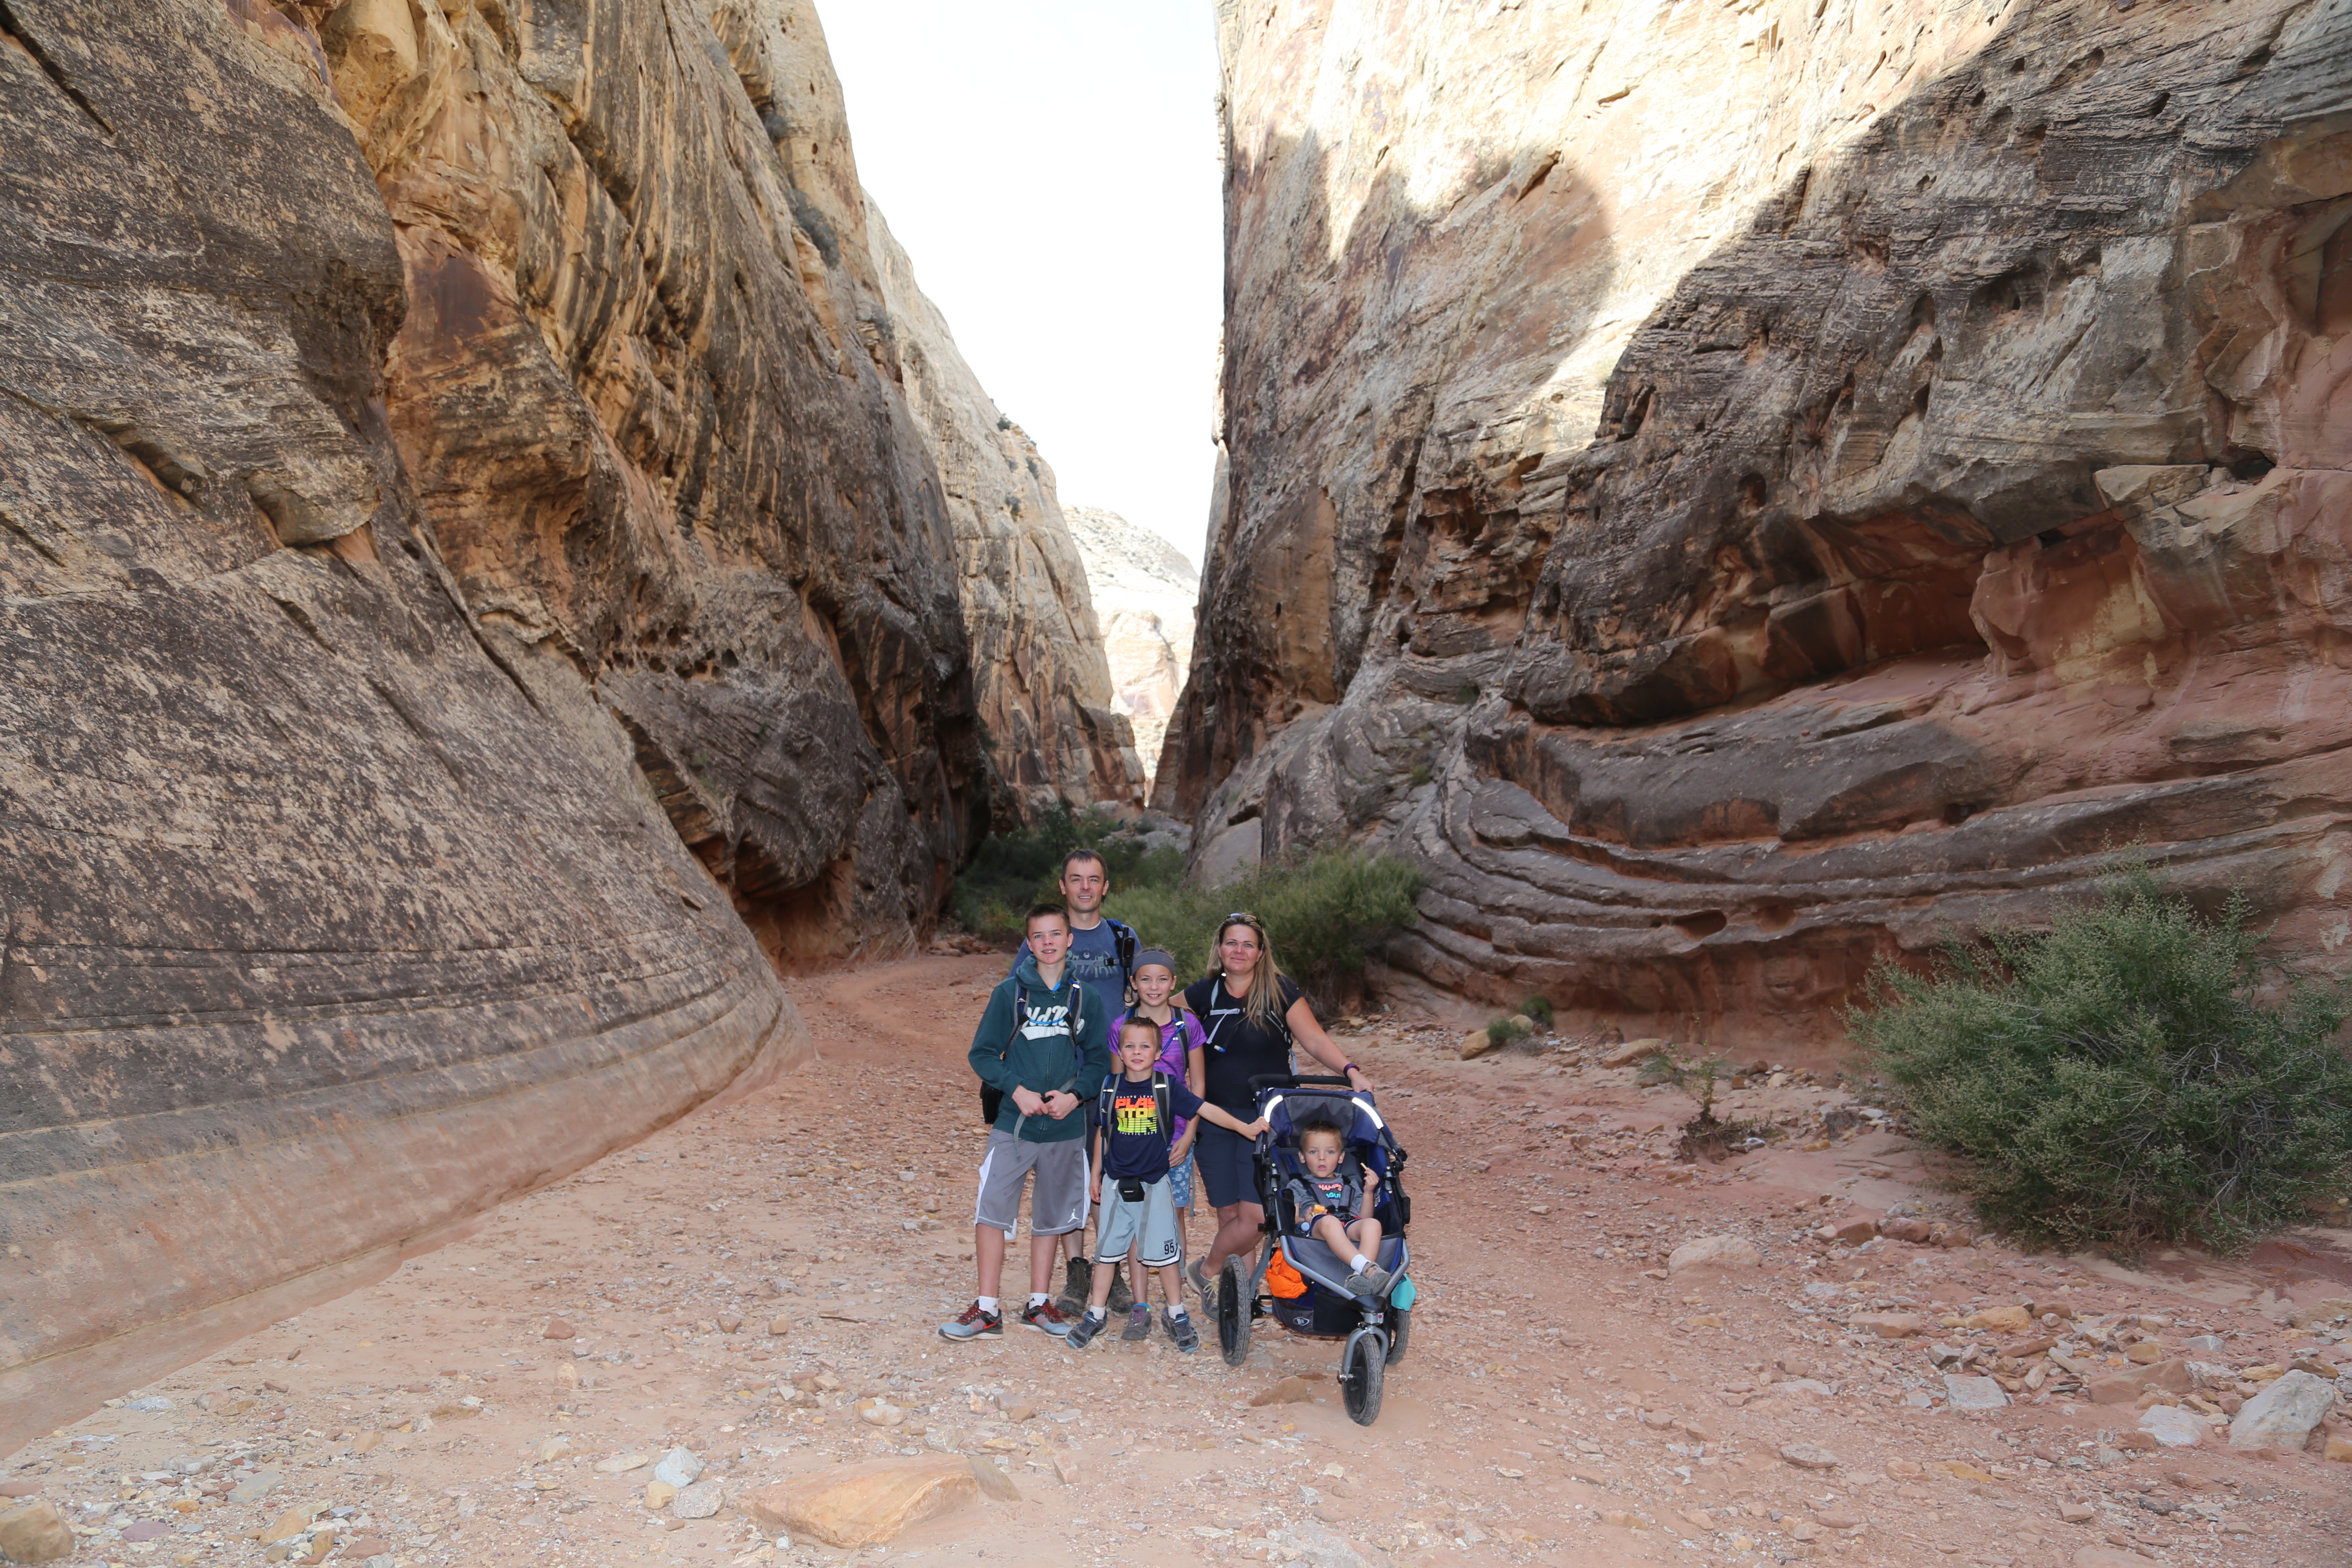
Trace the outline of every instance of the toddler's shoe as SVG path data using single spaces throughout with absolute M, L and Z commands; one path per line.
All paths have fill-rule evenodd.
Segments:
M 1082 1351 L 1108 1323 L 1108 1317 L 1087 1313 L 1082 1315 L 1066 1331 L 1063 1342 L 1071 1351 Z
M 1024 1307 L 1021 1317 L 1024 1324 L 1059 1337 L 1071 1332 L 1072 1320 L 1061 1311 L 1052 1300 Z
M 1390 1272 L 1373 1263 L 1362 1270 L 1349 1274 L 1344 1282 L 1347 1289 L 1353 1294 L 1363 1297 L 1378 1298 L 1385 1292 L 1391 1282 L 1392 1277 Z
M 940 1327 L 940 1336 L 955 1341 L 964 1341 L 981 1337 L 1003 1337 L 1002 1317 L 999 1313 L 983 1311 L 976 1300 L 962 1314 Z
M 1198 1351 L 1200 1341 L 1194 1321 L 1189 1313 L 1181 1319 L 1163 1310 L 1161 1316 L 1163 1326 L 1180 1352 L 1189 1353 Z
M 1137 1342 L 1149 1339 L 1151 1327 L 1151 1310 L 1146 1303 L 1136 1303 L 1129 1309 L 1127 1322 L 1121 1332 L 1120 1339 L 1126 1342 Z

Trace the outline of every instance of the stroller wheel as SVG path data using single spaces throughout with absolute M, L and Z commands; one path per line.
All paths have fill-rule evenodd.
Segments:
M 1379 1328 L 1359 1328 L 1346 1342 L 1339 1374 L 1345 1409 L 1350 1419 L 1359 1425 L 1368 1426 L 1377 1420 L 1381 1402 L 1384 1367 L 1388 1357 L 1388 1337 Z
M 1219 1275 L 1216 1304 L 1218 1338 L 1223 1357 L 1227 1365 L 1238 1368 L 1245 1363 L 1251 1347 L 1252 1318 L 1250 1295 L 1240 1256 L 1228 1257 Z
M 1385 1360 L 1386 1364 L 1393 1365 L 1401 1362 L 1406 1352 L 1410 1331 L 1411 1310 L 1393 1310 L 1388 1315 L 1389 1341 Z

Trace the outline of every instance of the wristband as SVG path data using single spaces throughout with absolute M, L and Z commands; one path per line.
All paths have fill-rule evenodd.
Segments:
M 1342 1064 L 1339 1072 L 1343 1077 L 1349 1073 L 1361 1070 L 1360 1067 L 1351 1061 Z

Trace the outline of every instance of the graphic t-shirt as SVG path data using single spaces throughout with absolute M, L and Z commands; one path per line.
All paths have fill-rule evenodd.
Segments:
M 1318 1178 L 1309 1173 L 1294 1176 L 1289 1183 L 1298 1230 L 1308 1232 L 1315 1221 L 1327 1215 L 1339 1219 L 1343 1226 L 1356 1218 L 1363 1189 L 1354 1181 L 1336 1173 L 1329 1178 Z
M 1244 1001 L 1225 993 L 1221 978 L 1212 977 L 1187 987 L 1183 994 L 1188 1006 L 1199 1016 L 1206 1037 L 1203 1099 L 1246 1121 L 1255 1118 L 1255 1099 L 1249 1083 L 1251 1076 L 1286 1073 L 1291 1070 L 1291 1042 L 1285 1027 L 1261 1028 L 1243 1014 Z M 1283 1015 L 1303 993 L 1286 975 L 1280 984 Z
M 1155 1181 L 1169 1173 L 1168 1152 L 1172 1131 L 1163 1131 L 1159 1125 L 1159 1106 L 1150 1077 L 1137 1082 L 1119 1073 L 1108 1084 L 1108 1117 L 1104 1119 L 1104 1096 L 1097 1096 L 1089 1117 L 1104 1131 L 1102 1163 L 1105 1181 L 1127 1180 Z M 1169 1079 L 1168 1093 L 1171 1121 L 1197 1115 L 1203 1102 L 1191 1093 L 1180 1078 Z
M 1072 929 L 1072 942 L 1065 962 L 1067 973 L 1087 987 L 1092 998 L 1102 1003 L 1101 1017 L 1115 1019 L 1127 1008 L 1126 978 L 1118 964 L 1115 931 L 1110 921 L 1104 919 L 1090 930 Z M 1030 953 L 1025 940 L 1015 953 L 1014 967 Z
M 1161 1047 L 1153 1068 L 1181 1084 L 1188 1084 L 1189 1051 L 1204 1044 L 1197 1018 L 1181 1009 L 1171 1007 L 1171 1022 L 1160 1026 Z M 1127 1017 L 1139 1015 L 1134 1012 L 1119 1016 L 1111 1025 L 1108 1037 L 1115 1046 Z M 1188 1114 L 1175 1117 L 1174 1137 L 1181 1139 L 1192 1119 Z

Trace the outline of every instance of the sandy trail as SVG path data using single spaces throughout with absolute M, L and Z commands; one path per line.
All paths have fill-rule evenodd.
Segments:
M 1842 1321 L 1872 1307 L 1949 1315 L 2025 1301 L 2085 1321 L 2132 1310 L 2162 1340 L 2210 1331 L 2232 1367 L 2343 1354 L 2326 1330 L 2286 1331 L 2286 1303 L 2352 1292 L 2325 1278 L 2326 1236 L 2284 1268 L 2179 1267 L 2168 1279 L 2085 1261 L 1880 1242 L 1858 1254 L 1801 1236 L 1847 1201 L 1922 1200 L 1915 1155 L 1885 1132 L 1682 1173 L 1648 1154 L 1689 1101 L 1535 1054 L 1461 1063 L 1444 1026 L 1339 1028 L 1382 1085 L 1382 1105 L 1410 1148 L 1421 1306 L 1375 1427 L 1349 1424 L 1328 1380 L 1339 1347 L 1262 1326 L 1249 1366 L 1109 1334 L 1082 1354 L 1016 1326 L 999 1342 L 948 1344 L 933 1330 L 971 1296 L 971 1188 L 982 1135 L 962 1054 L 1002 956 L 915 959 L 793 984 L 821 1058 L 770 1090 L 698 1115 L 494 1215 L 477 1232 L 373 1287 L 275 1325 L 0 1462 L 9 1490 L 52 1500 L 84 1533 L 78 1563 L 373 1562 L 373 1568 L 456 1564 L 830 1562 L 845 1554 L 763 1539 L 733 1503 L 761 1484 L 836 1462 L 945 1450 L 993 1456 L 1024 1494 L 918 1527 L 872 1560 L 1225 1564 L 1240 1558 L 1332 1568 L 1832 1560 L 1859 1564 L 2341 1563 L 2347 1556 L 2347 1468 L 2307 1454 L 2252 1458 L 2218 1446 L 2141 1455 L 2115 1447 L 2138 1413 L 2063 1399 L 1965 1415 L 1906 1403 L 1941 1394 L 1927 1340 L 1995 1347 L 2003 1337 L 1955 1329 L 1883 1342 Z M 721 1479 L 728 1507 L 697 1522 L 645 1507 L 646 1469 L 600 1474 L 596 1461 L 683 1446 Z M 1753 1238 L 1764 1266 L 1705 1285 L 1664 1276 L 1667 1252 L 1700 1234 Z M 341 1510 L 328 1554 L 252 1540 L 276 1520 Z M 1294 1372 L 1315 1378 L 1312 1403 L 1251 1406 L 1249 1397 Z M 1794 1084 L 1738 1099 L 1788 1115 L 1824 1097 Z M 907 1413 L 898 1427 L 869 1426 L 849 1403 L 873 1395 Z M 1779 1456 L 1800 1442 L 1830 1449 L 1836 1469 L 1801 1470 Z

